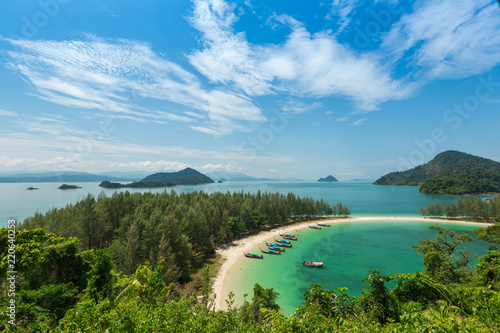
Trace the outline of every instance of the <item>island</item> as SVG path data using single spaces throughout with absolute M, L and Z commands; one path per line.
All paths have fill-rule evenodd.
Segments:
M 135 188 L 142 187 L 140 188 L 155 187 L 164 187 L 182 185 L 196 185 L 214 183 L 212 179 L 192 168 L 187 168 L 177 172 L 168 172 L 170 173 L 163 172 L 152 174 L 139 181 L 125 184 L 107 181 L 103 181 L 99 186 L 105 188 L 121 188 L 128 187 Z
M 27 190 L 38 190 L 39 188 L 32 187 L 28 187 Z
M 405 171 L 399 172 L 390 172 L 377 180 L 372 184 L 379 185 L 416 186 L 420 187 L 419 192 L 429 194 L 458 195 L 472 195 L 496 193 L 500 193 L 500 163 L 492 160 L 457 151 L 450 150 L 440 153 L 427 163 Z
M 62 184 L 64 185 L 59 186 L 58 189 L 64 190 L 73 189 L 77 189 L 81 188 L 81 187 L 74 185 Z
M 338 182 L 338 180 L 334 177 L 331 175 L 326 176 L 328 177 L 318 179 L 317 181 L 320 182 Z

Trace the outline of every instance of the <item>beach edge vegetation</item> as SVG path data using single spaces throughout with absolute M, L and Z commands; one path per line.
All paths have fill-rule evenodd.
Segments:
M 255 231 L 281 223 L 290 223 L 291 216 L 298 221 L 334 214 L 348 216 L 350 211 L 340 203 L 333 206 L 318 200 L 274 193 L 215 193 L 210 195 L 200 192 L 177 194 L 172 191 L 158 194 L 147 193 L 141 194 L 117 193 L 110 198 L 103 195 L 96 199 L 89 196 L 76 204 L 37 215 L 27 220 L 16 232 L 18 264 L 16 326 L 7 325 L 7 332 L 45 332 L 105 331 L 136 332 L 168 331 L 249 332 L 279 331 L 292 332 L 329 331 L 378 331 L 383 332 L 444 330 L 451 327 L 458 331 L 490 332 L 500 329 L 500 315 L 497 310 L 500 306 L 500 223 L 477 231 L 479 238 L 492 243 L 492 249 L 473 267 L 469 266 L 470 256 L 457 245 L 471 241 L 468 236 L 435 226 L 436 239 L 421 240 L 415 250 L 422 254 L 425 269 L 420 273 L 385 276 L 377 270 L 367 272 L 363 294 L 358 297 L 349 296 L 345 287 L 331 292 L 318 285 L 311 285 L 305 294 L 305 303 L 287 318 L 279 311 L 279 294 L 256 284 L 252 300 L 237 308 L 229 295 L 227 311 L 214 311 L 209 268 L 204 265 L 204 258 L 213 254 L 215 246 L 243 234 L 248 226 L 253 226 Z M 0 264 L 1 283 L 0 302 L 6 300 L 6 275 L 8 270 L 6 253 L 7 231 L 0 228 L 1 259 Z M 92 221 L 118 228 L 92 229 Z M 0 323 L 8 322 L 7 313 L 2 309 Z M 197 278 L 193 280 L 189 273 L 198 269 Z M 217 220 L 219 224 L 201 220 L 208 217 Z M 288 211 L 292 215 L 276 215 Z M 206 233 L 210 238 L 198 238 Z M 47 229 L 59 231 L 55 235 Z M 108 229 L 109 234 L 98 234 Z M 240 215 L 232 216 L 239 209 Z M 113 225 L 117 218 L 120 225 Z M 286 207 L 287 202 L 295 205 Z

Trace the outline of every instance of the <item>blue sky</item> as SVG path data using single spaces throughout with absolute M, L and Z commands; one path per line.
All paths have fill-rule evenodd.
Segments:
M 63 0 L 17 1 L 9 0 L 0 2 L 0 171 L 56 171 L 67 170 L 97 172 L 124 171 L 171 171 L 190 166 L 202 171 L 238 171 L 261 177 L 314 179 L 331 174 L 342 180 L 357 178 L 374 179 L 390 171 L 406 169 L 425 162 L 441 151 L 455 149 L 500 161 L 500 112 L 500 8 L 497 2 L 480 0 L 449 1 L 332 0 L 328 1 L 198 0 L 140 1 Z

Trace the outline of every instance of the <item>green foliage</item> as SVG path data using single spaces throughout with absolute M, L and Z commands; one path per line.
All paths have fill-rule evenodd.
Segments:
M 439 283 L 427 274 L 418 272 L 414 274 L 397 274 L 390 276 L 392 280 L 398 279 L 396 286 L 393 291 L 393 294 L 397 297 L 399 301 L 407 303 L 408 302 L 418 302 L 418 303 L 426 306 L 434 303 L 439 300 L 445 300 L 449 301 L 450 297 L 450 292 L 446 286 Z
M 470 252 L 466 249 L 457 247 L 461 244 L 472 241 L 472 236 L 465 234 L 457 234 L 453 231 L 449 229 L 445 229 L 439 226 L 430 226 L 429 229 L 438 231 L 435 239 L 431 239 L 419 240 L 421 245 L 412 247 L 424 256 L 423 261 L 425 267 L 425 272 L 438 281 L 445 284 L 450 283 L 458 283 L 470 280 L 472 275 L 472 271 L 468 264 L 472 260 Z
M 319 284 L 312 284 L 304 294 L 305 302 L 304 307 L 299 308 L 296 313 L 296 315 L 303 315 L 307 312 L 313 310 L 326 317 L 335 317 L 346 318 L 357 313 L 357 305 L 355 298 L 346 294 L 348 288 L 340 288 L 336 291 L 330 291 L 326 290 Z
M 285 195 L 277 193 L 258 192 L 254 194 L 244 193 L 212 193 L 194 192 L 177 194 L 173 191 L 154 194 L 150 193 L 116 193 L 109 198 L 102 194 L 96 198 L 91 194 L 79 202 L 62 209 L 53 209 L 44 215 L 38 214 L 26 220 L 22 227 L 29 229 L 44 227 L 49 231 L 65 237 L 76 237 L 80 240 L 77 244 L 80 249 L 96 249 L 109 248 L 117 270 L 129 275 L 133 274 L 139 265 L 148 261 L 155 267 L 162 257 L 165 262 L 163 277 L 165 282 L 190 281 L 189 265 L 198 263 L 206 255 L 214 254 L 216 245 L 227 243 L 248 231 L 257 230 L 272 225 L 327 215 L 349 216 L 350 212 L 348 208 L 340 203 L 335 205 L 335 211 L 326 201 L 298 197 L 291 193 Z
M 500 209 L 500 194 L 488 200 L 483 200 L 478 196 L 472 197 L 468 196 L 463 198 L 459 196 L 455 202 L 444 205 L 439 202 L 435 203 L 429 203 L 426 208 L 420 207 L 419 210 L 419 214 L 425 217 L 440 217 L 444 215 L 448 218 L 453 218 L 489 221 L 494 221 L 494 220 Z
M 490 251 L 485 255 L 480 258 L 478 263 L 476 266 L 476 270 L 477 274 L 476 277 L 478 285 L 492 288 L 500 291 L 500 251 Z
M 456 195 L 471 194 L 494 193 L 500 192 L 500 163 L 492 160 L 456 151 L 446 151 L 439 154 L 432 160 L 425 164 L 403 172 L 396 172 L 390 173 L 378 179 L 374 184 L 379 185 L 395 185 L 420 186 L 420 192 L 431 194 L 451 194 Z
M 484 228 L 480 228 L 475 230 L 475 232 L 478 238 L 482 240 L 493 244 L 492 249 L 496 249 L 500 248 L 500 223 L 498 223 Z M 496 199 L 500 201 L 500 196 Z
M 272 288 L 268 289 L 264 289 L 263 287 L 256 283 L 253 290 L 254 296 L 251 304 L 245 303 L 241 310 L 241 312 L 246 319 L 246 321 L 250 321 L 262 323 L 264 320 L 264 316 L 265 310 L 272 311 L 276 311 L 280 309 L 279 305 L 276 303 L 279 293 L 275 292 Z
M 364 289 L 361 301 L 362 308 L 370 320 L 379 322 L 381 324 L 396 320 L 399 314 L 399 306 L 396 298 L 389 290 L 385 283 L 392 279 L 389 277 L 384 277 L 379 270 L 370 270 L 368 273 L 367 278 L 362 281 L 368 284 L 369 287 Z
M 106 298 L 110 299 L 112 294 L 112 290 L 113 276 L 112 272 L 113 264 L 111 258 L 105 250 L 100 250 L 96 252 L 96 259 L 91 269 L 87 274 L 88 282 L 87 289 L 90 295 L 96 302 L 102 299 Z

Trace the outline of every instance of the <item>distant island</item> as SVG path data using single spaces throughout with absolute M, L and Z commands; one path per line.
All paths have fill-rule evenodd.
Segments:
M 123 184 L 115 182 L 105 181 L 101 182 L 100 186 L 104 188 L 118 188 L 129 187 L 133 188 L 142 187 L 162 187 L 182 185 L 196 185 L 214 183 L 212 179 L 192 168 L 187 168 L 177 172 L 164 173 L 163 172 L 150 175 L 139 181 L 127 184 Z
M 215 181 L 304 181 L 301 179 L 293 177 L 283 178 L 256 178 L 245 174 L 240 172 L 235 172 L 213 171 L 215 172 L 210 172 L 206 174 L 209 177 Z
M 328 176 L 324 178 L 321 178 L 316 181 L 320 182 L 338 182 L 338 180 L 334 177 L 331 175 Z
M 57 182 L 61 183 L 66 182 L 100 182 L 104 180 L 113 181 L 121 181 L 134 180 L 128 177 L 123 177 L 119 178 L 106 175 L 100 175 L 83 172 L 43 172 L 41 173 L 23 173 L 0 177 L 0 183 L 30 183 L 53 182 Z
M 425 164 L 403 172 L 393 172 L 383 176 L 374 182 L 375 185 L 391 185 L 414 186 L 420 186 L 419 192 L 429 194 L 466 195 L 496 193 L 500 193 L 500 163 L 492 160 L 457 151 L 450 150 L 441 153 L 435 156 L 432 160 Z
M 59 186 L 58 189 L 64 190 L 73 189 L 77 189 L 81 188 L 81 187 L 74 185 L 62 184 L 64 185 Z
M 37 190 L 40 188 L 32 187 L 28 187 L 27 190 Z

